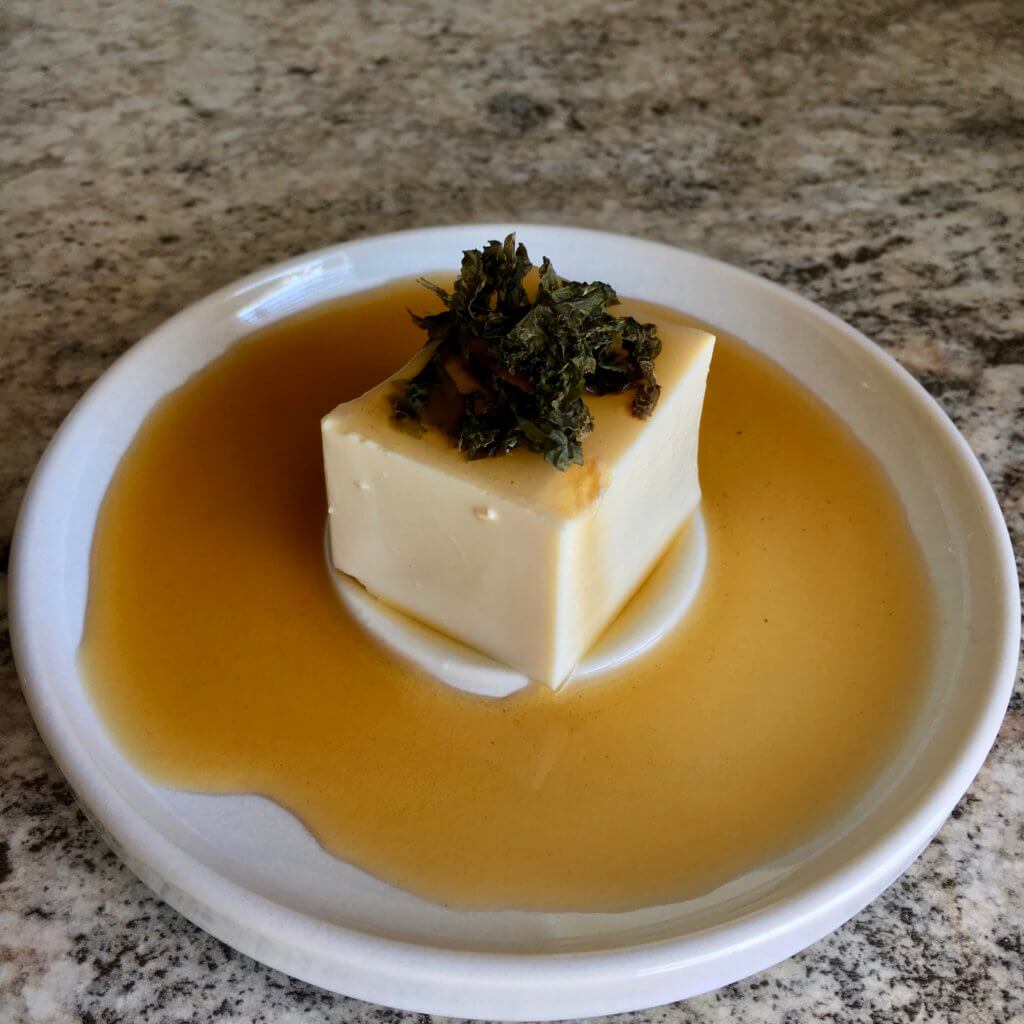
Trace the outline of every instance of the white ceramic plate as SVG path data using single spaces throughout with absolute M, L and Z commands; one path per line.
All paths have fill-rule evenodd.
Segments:
M 611 279 L 623 294 L 676 307 L 756 344 L 808 385 L 843 417 L 888 468 L 920 541 L 942 605 L 941 651 L 921 723 L 870 796 L 815 842 L 700 899 L 666 907 L 621 914 L 458 912 L 414 898 L 329 857 L 291 815 L 262 798 L 200 796 L 157 787 L 138 774 L 110 742 L 86 698 L 75 661 L 86 601 L 89 551 L 97 510 L 117 462 L 153 404 L 247 332 L 317 302 L 453 263 L 459 251 L 506 234 L 507 225 L 471 225 L 409 232 L 344 244 L 270 268 L 216 293 L 170 320 L 119 360 L 69 415 L 40 464 L 22 506 L 12 560 L 11 615 L 17 660 L 29 704 L 44 739 L 87 811 L 128 865 L 156 892 L 201 927 L 259 960 L 320 986 L 401 1008 L 463 1016 L 539 1019 L 601 1014 L 653 1005 L 703 992 L 772 965 L 830 932 L 887 887 L 922 850 L 967 788 L 991 746 L 1010 694 L 1019 644 L 1019 597 L 1011 548 L 997 503 L 971 451 L 938 406 L 896 363 L 849 326 L 805 300 L 740 270 L 691 253 L 636 239 L 570 228 L 521 226 L 518 234 L 535 255 L 546 254 L 569 277 Z

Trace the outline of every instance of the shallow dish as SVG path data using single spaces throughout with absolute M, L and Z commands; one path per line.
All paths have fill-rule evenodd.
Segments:
M 11 561 L 11 617 L 16 659 L 38 729 L 90 816 L 133 872 L 191 920 L 241 951 L 316 985 L 401 1008 L 471 1017 L 553 1019 L 636 1009 L 694 995 L 775 964 L 838 926 L 890 884 L 923 849 L 973 779 L 994 739 L 1012 687 L 1019 644 L 1019 598 L 1013 554 L 997 503 L 976 460 L 946 416 L 904 370 L 852 328 L 805 300 L 736 268 L 664 245 L 581 229 L 519 226 L 520 239 L 575 278 L 612 278 L 621 293 L 681 310 L 742 338 L 771 356 L 835 410 L 883 463 L 907 511 L 936 588 L 942 625 L 937 660 L 918 725 L 868 796 L 808 845 L 695 901 L 620 914 L 459 912 L 412 897 L 330 857 L 289 813 L 256 796 L 198 796 L 149 783 L 115 748 L 90 706 L 76 663 L 87 591 L 90 546 L 99 504 L 122 453 L 154 403 L 253 329 L 323 301 L 452 263 L 453 254 L 513 229 L 505 225 L 473 225 L 415 231 L 344 244 L 264 270 L 193 305 L 138 344 L 104 375 L 70 415 L 40 463 L 22 507 Z

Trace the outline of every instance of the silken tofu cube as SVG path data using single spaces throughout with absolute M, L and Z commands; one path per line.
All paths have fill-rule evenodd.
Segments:
M 698 436 L 706 380 L 714 344 L 713 334 L 665 321 L 657 326 L 664 346 L 655 366 L 663 393 L 652 415 L 646 420 L 632 416 L 630 395 L 587 396 L 595 426 L 583 443 L 584 464 L 559 473 L 538 454 L 520 448 L 505 456 L 469 461 L 441 430 L 428 428 L 420 437 L 393 423 L 391 402 L 397 381 L 413 376 L 430 355 L 426 348 L 380 386 L 334 409 L 322 422 L 332 558 L 337 569 L 355 578 L 383 602 L 554 689 L 559 686 L 636 590 L 699 501 Z

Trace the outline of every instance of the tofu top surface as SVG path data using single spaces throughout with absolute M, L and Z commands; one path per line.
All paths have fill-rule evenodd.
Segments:
M 564 473 L 552 468 L 540 454 L 521 447 L 504 456 L 469 461 L 444 431 L 428 425 L 419 436 L 394 424 L 391 405 L 396 382 L 414 375 L 429 357 L 431 347 L 425 347 L 391 377 L 356 399 L 341 404 L 322 420 L 323 431 L 350 436 L 384 449 L 396 457 L 431 463 L 441 472 L 468 482 L 494 497 L 530 508 L 540 515 L 567 520 L 575 517 L 597 501 L 610 474 L 644 430 L 657 429 L 667 395 L 681 382 L 694 360 L 714 342 L 714 335 L 662 316 L 656 320 L 663 348 L 655 364 L 657 379 L 662 388 L 662 397 L 649 419 L 641 419 L 631 414 L 632 392 L 603 396 L 587 395 L 586 401 L 593 414 L 594 427 L 583 443 L 584 465 L 573 465 Z M 627 301 L 612 309 L 616 315 L 633 315 L 649 321 L 650 315 Z

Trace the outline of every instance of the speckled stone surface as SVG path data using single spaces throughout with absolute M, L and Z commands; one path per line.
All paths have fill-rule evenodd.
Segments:
M 577 223 L 650 236 L 726 258 L 794 288 L 865 330 L 923 382 L 964 431 L 1000 497 L 1019 553 L 1024 545 L 1024 8 L 1019 2 L 708 3 L 598 3 L 564 0 L 512 16 L 499 3 L 255 2 L 241 4 L 10 0 L 0 6 L 0 525 L 5 557 L 23 486 L 48 439 L 82 392 L 120 353 L 171 313 L 223 283 L 279 258 L 347 238 L 410 226 L 493 218 Z M 397 1021 L 402 1015 L 316 990 L 236 954 L 154 899 L 104 847 L 83 817 L 33 728 L 16 683 L 4 617 L 0 651 L 0 1018 L 5 1022 Z M 1024 696 L 1019 685 L 994 752 L 959 809 L 903 879 L 840 931 L 773 970 L 688 1003 L 632 1015 L 636 1022 L 958 1021 L 1007 1022 L 1024 1020 Z

